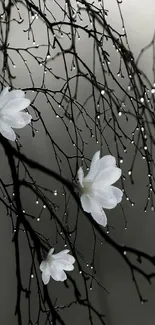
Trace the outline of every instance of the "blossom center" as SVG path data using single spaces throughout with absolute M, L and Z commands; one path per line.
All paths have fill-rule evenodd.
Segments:
M 51 265 L 54 259 L 53 258 L 50 254 L 48 257 L 47 255 L 47 260 L 48 264 L 50 264 Z
M 92 191 L 92 182 L 84 181 L 83 184 L 82 193 L 87 195 L 91 195 Z

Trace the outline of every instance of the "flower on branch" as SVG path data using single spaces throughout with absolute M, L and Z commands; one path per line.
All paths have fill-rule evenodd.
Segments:
M 123 193 L 120 189 L 111 185 L 114 183 L 120 178 L 122 172 L 120 168 L 116 167 L 116 160 L 114 156 L 108 155 L 105 156 L 100 159 L 100 150 L 94 154 L 91 162 L 90 169 L 86 177 L 84 177 L 84 173 L 82 167 L 79 168 L 78 173 L 78 177 L 82 194 L 81 199 L 80 197 L 82 207 L 84 211 L 90 213 L 95 221 L 99 224 L 105 227 L 107 224 L 107 218 L 103 208 L 107 209 L 111 209 L 115 208 L 117 204 L 121 202 Z
M 21 90 L 15 90 L 9 91 L 9 87 L 5 87 L 0 94 L 0 132 L 3 136 L 9 140 L 14 141 L 15 141 L 16 137 L 15 133 L 12 128 L 22 128 L 26 126 L 26 125 L 30 123 L 32 116 L 29 114 L 25 112 L 20 112 L 29 106 L 30 104 L 30 100 L 26 98 L 25 97 L 25 93 Z
M 75 258 L 69 254 L 69 250 L 64 250 L 60 252 L 57 254 L 53 254 L 54 250 L 54 248 L 51 248 L 47 256 L 46 260 L 42 261 L 42 262 L 40 265 L 40 269 L 42 272 L 42 278 L 43 282 L 45 285 L 48 284 L 49 280 L 50 280 L 50 276 L 56 281 L 60 281 L 62 282 L 66 280 L 67 278 L 67 276 L 65 272 L 63 271 L 72 271 L 74 268 L 73 263 L 74 265 L 75 259 Z

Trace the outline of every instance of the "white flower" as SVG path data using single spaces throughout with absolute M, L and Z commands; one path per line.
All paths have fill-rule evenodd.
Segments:
M 53 254 L 54 250 L 54 248 L 51 248 L 47 256 L 46 260 L 42 261 L 42 262 L 40 265 L 40 269 L 42 272 L 42 279 L 45 285 L 48 284 L 49 280 L 50 280 L 50 276 L 56 281 L 60 281 L 62 282 L 66 280 L 67 278 L 67 276 L 65 272 L 63 271 L 72 271 L 74 268 L 73 263 L 74 265 L 75 259 L 75 258 L 67 253 L 69 253 L 69 250 L 64 250 L 60 252 L 57 254 Z
M 25 97 L 25 93 L 21 90 L 13 90 L 9 92 L 9 87 L 5 87 L 1 93 L 0 94 L 0 132 L 3 136 L 9 140 L 15 141 L 16 137 L 15 133 L 12 128 L 22 128 L 28 124 L 30 123 L 32 116 L 29 114 L 21 111 L 28 107 L 30 104 L 30 100 L 26 98 Z
M 107 209 L 111 209 L 115 207 L 122 200 L 123 192 L 118 188 L 111 185 L 116 182 L 121 176 L 121 169 L 116 166 L 116 160 L 113 156 L 109 155 L 104 156 L 100 160 L 100 151 L 97 151 L 93 157 L 91 162 L 90 169 L 86 177 L 84 177 L 84 173 L 82 168 L 80 167 L 78 171 L 78 177 L 82 194 L 80 199 L 83 210 L 91 214 L 94 220 L 99 224 L 105 227 L 107 224 L 107 218 L 103 208 Z

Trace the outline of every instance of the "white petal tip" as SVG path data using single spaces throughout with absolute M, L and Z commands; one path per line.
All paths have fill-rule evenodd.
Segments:
M 84 173 L 82 167 L 80 167 L 77 173 L 77 175 L 79 182 L 81 186 L 82 187 L 83 187 L 83 183 Z

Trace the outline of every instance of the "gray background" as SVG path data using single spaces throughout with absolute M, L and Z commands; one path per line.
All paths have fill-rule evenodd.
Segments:
M 154 303 L 155 299 L 155 286 L 154 279 L 151 287 L 142 277 L 137 276 L 142 295 L 149 299 L 148 303 L 142 305 L 139 300 L 129 270 L 120 256 L 106 244 L 97 243 L 95 260 L 97 277 L 110 293 L 109 295 L 102 291 L 94 284 L 91 294 L 94 303 L 106 316 L 106 325 L 155 325 L 155 317 Z M 123 174 L 127 176 L 126 185 L 128 196 L 136 203 L 133 208 L 123 197 L 123 203 L 128 223 L 128 229 L 124 230 L 124 221 L 120 207 L 107 213 L 111 225 L 115 228 L 110 233 L 118 243 L 141 249 L 150 254 L 155 254 L 155 244 L 154 233 L 155 225 L 154 212 L 149 211 L 143 213 L 144 203 L 147 197 L 146 183 L 147 184 L 145 161 L 139 156 L 134 171 L 135 185 L 131 186 L 127 173 L 130 166 L 132 152 L 131 145 L 127 144 L 128 151 L 124 158 L 124 163 L 122 164 Z M 0 324 L 17 325 L 17 319 L 13 316 L 16 298 L 16 284 L 14 250 L 12 243 L 12 230 L 11 223 L 4 208 L 0 206 L 1 217 L 0 222 L 0 245 L 1 257 L 0 280 L 1 284 L 0 307 Z M 155 4 L 153 0 L 144 1 L 136 0 L 123 0 L 122 9 L 130 47 L 136 58 L 143 47 L 150 42 L 153 36 L 155 24 L 154 16 L 155 12 Z M 52 169 L 57 169 L 53 151 L 39 121 L 35 126 L 39 130 L 35 138 L 31 138 L 31 132 L 29 127 L 19 131 L 24 153 Z M 65 129 L 46 103 L 43 96 L 39 96 L 34 104 L 40 109 L 54 140 L 70 155 L 75 154 L 75 149 L 69 141 Z M 10 46 L 23 47 L 32 45 L 32 39 L 27 42 L 27 34 L 22 32 L 27 25 L 26 11 L 21 7 L 22 16 L 26 19 L 23 24 L 18 25 L 13 21 L 10 34 Z M 87 259 L 91 259 L 92 245 L 92 232 L 87 230 L 87 225 L 85 221 L 81 220 L 80 238 L 77 244 L 79 249 Z M 30 80 L 23 64 L 13 51 L 11 55 L 16 64 L 15 73 L 17 77 L 14 83 L 15 87 L 30 88 Z M 67 325 L 73 324 L 89 324 L 87 312 L 74 306 L 64 313 Z M 64 285 L 51 282 L 49 286 L 53 297 L 59 297 L 59 304 L 65 304 L 70 301 L 70 291 L 66 292 Z M 120 19 L 115 0 L 107 0 L 105 5 L 109 12 L 108 20 L 115 29 L 121 29 Z M 81 38 L 77 46 L 80 53 L 91 67 L 92 61 L 91 50 L 93 46 L 82 32 Z M 85 149 L 86 156 L 90 158 L 100 147 L 89 135 L 79 118 L 78 122 L 83 131 L 83 137 L 88 143 Z M 21 263 L 23 271 L 23 278 L 26 282 L 27 266 L 29 259 L 24 233 L 21 233 Z M 27 192 L 23 192 L 24 209 L 37 216 L 39 207 L 34 203 L 36 199 Z M 41 86 L 42 69 L 27 55 L 28 62 L 36 86 Z M 152 52 L 148 51 L 142 58 L 140 65 L 153 83 L 152 74 Z M 47 44 L 46 35 L 42 25 L 38 19 L 34 26 L 36 44 Z M 59 189 L 57 184 L 47 177 L 37 172 L 33 172 L 39 184 L 44 185 L 52 189 Z M 6 183 L 10 178 L 3 151 L 1 148 L 1 161 L 0 172 Z M 48 237 L 50 224 L 45 211 L 39 226 L 34 224 Z M 48 64 L 56 74 L 63 76 L 64 72 L 61 60 L 58 59 Z M 78 98 L 82 104 L 90 90 L 87 83 L 83 81 L 80 86 Z M 61 87 L 59 82 L 47 74 L 46 81 L 46 86 L 53 90 Z M 107 44 L 107 48 L 111 54 L 111 64 L 114 72 L 118 70 L 116 55 L 111 46 Z M 106 136 L 111 146 L 111 151 L 115 156 L 115 147 L 111 134 L 106 130 Z M 134 120 L 126 124 L 122 116 L 122 124 L 127 128 L 130 135 L 134 126 Z M 49 1 L 48 6 L 52 8 L 55 15 L 61 20 L 60 13 L 54 3 Z M 64 176 L 70 178 L 70 174 L 66 163 L 64 161 L 62 171 Z M 80 274 L 75 270 L 74 276 L 79 286 L 81 286 Z M 23 302 L 23 314 L 27 325 L 27 310 Z M 60 193 L 56 199 L 59 205 L 62 201 L 62 196 Z M 40 48 L 37 53 L 44 55 L 45 48 Z M 36 292 L 33 296 L 33 306 L 35 315 L 35 306 Z M 34 94 L 29 91 L 26 96 L 34 99 Z M 100 78 L 100 71 L 96 65 L 96 76 Z M 74 210 L 71 205 L 70 215 L 74 215 Z M 55 235 L 51 226 L 51 237 Z M 90 103 L 90 112 L 94 111 Z M 107 149 L 103 150 L 103 154 L 107 153 Z M 151 271 L 149 264 L 147 270 Z M 73 161 L 73 169 L 76 166 Z M 64 246 L 60 244 L 60 250 Z

